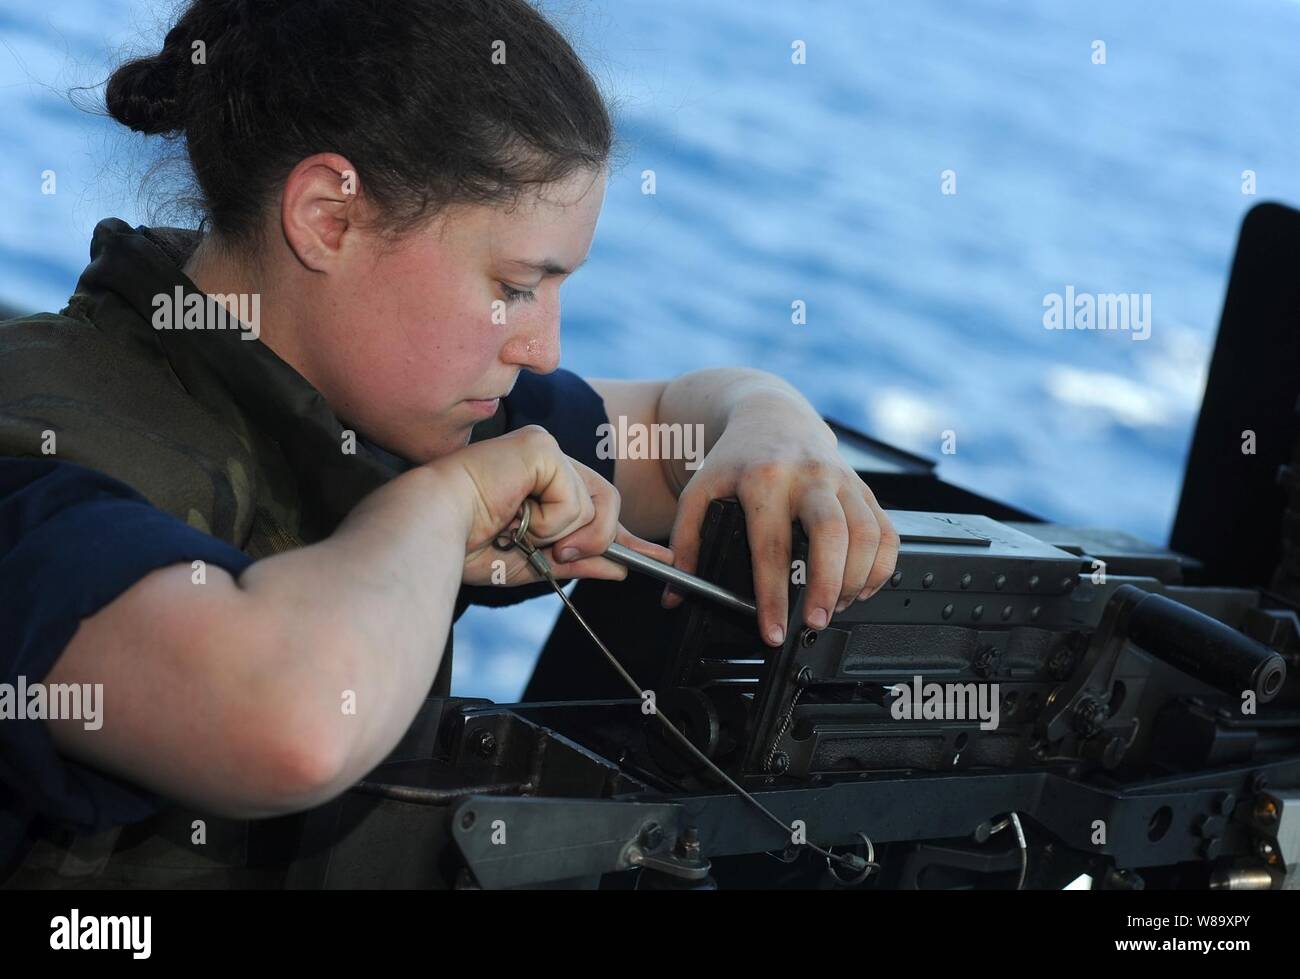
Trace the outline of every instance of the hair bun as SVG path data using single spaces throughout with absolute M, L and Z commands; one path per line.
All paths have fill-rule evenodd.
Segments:
M 105 95 L 106 106 L 110 114 L 121 123 L 134 131 L 147 134 L 160 134 L 178 132 L 185 127 L 177 85 L 177 66 L 164 49 L 163 54 L 130 61 L 118 68 L 109 79 Z

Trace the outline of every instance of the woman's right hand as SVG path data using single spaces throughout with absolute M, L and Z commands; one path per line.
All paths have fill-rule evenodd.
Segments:
M 427 465 L 445 479 L 467 511 L 468 525 L 462 582 L 469 584 L 524 584 L 540 578 L 517 547 L 501 552 L 492 543 L 506 529 L 516 525 L 523 500 L 530 500 L 529 536 L 544 554 L 557 578 L 594 578 L 622 580 L 628 569 L 601 556 L 613 541 L 671 565 L 672 551 L 632 535 L 618 523 L 621 498 L 614 486 L 591 469 L 565 455 L 554 438 L 540 426 L 528 426 L 496 438 L 475 443 Z

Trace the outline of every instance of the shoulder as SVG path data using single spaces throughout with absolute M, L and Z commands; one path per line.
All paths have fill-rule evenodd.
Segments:
M 48 313 L 0 322 L 0 455 L 56 458 L 95 469 L 136 489 L 157 507 L 217 536 L 235 542 L 248 530 L 247 499 L 254 473 L 250 452 L 242 440 L 184 390 L 158 346 L 110 336 L 85 317 Z

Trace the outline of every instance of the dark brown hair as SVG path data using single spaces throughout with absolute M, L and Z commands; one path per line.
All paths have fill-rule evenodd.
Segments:
M 126 62 L 109 79 L 105 98 L 110 115 L 133 130 L 183 140 L 207 223 L 230 243 L 255 238 L 284 178 L 301 159 L 319 152 L 342 153 L 356 168 L 359 185 L 386 229 L 400 233 L 454 203 L 508 203 L 527 189 L 607 164 L 613 136 L 608 109 L 590 73 L 561 33 L 525 0 L 190 0 L 167 35 L 160 53 Z

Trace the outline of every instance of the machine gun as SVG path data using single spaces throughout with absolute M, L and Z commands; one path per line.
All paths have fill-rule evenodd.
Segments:
M 1300 860 L 1300 624 L 1295 609 L 1254 589 L 1182 584 L 1195 561 L 1120 536 L 962 513 L 893 513 L 903 543 L 895 575 L 878 595 L 837 615 L 820 633 L 800 627 L 803 585 L 792 583 L 789 639 L 779 650 L 764 646 L 744 613 L 698 601 L 673 626 L 672 656 L 661 657 L 653 701 L 623 698 L 498 706 L 481 701 L 433 701 L 396 756 L 339 804 L 351 829 L 331 847 L 325 879 L 297 884 L 352 885 L 369 881 L 470 886 L 699 886 L 1060 887 L 1085 875 L 1099 887 L 1281 887 Z M 703 575 L 744 594 L 751 570 L 739 506 L 716 502 L 707 515 L 700 565 Z M 853 876 L 817 860 L 663 732 L 660 710 L 712 761 L 781 821 L 824 847 L 860 850 L 867 873 Z M 608 584 L 584 603 L 614 649 L 644 628 L 614 630 L 607 593 L 627 585 Z M 308 859 L 298 874 L 322 872 Z M 560 644 L 581 640 L 560 630 Z

